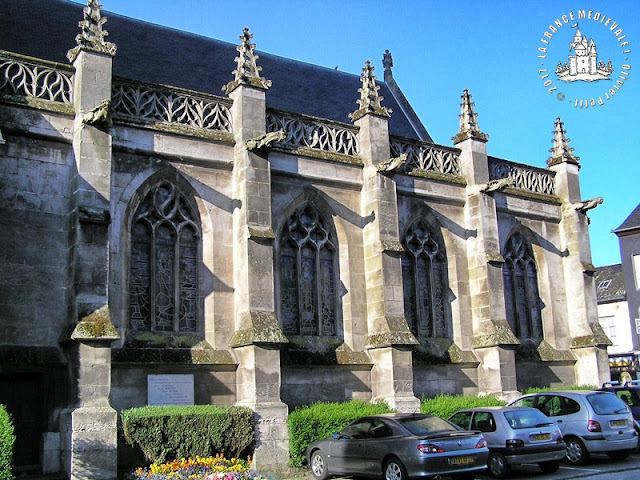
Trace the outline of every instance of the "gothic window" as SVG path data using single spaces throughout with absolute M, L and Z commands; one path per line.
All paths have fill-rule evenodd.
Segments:
M 336 248 L 328 227 L 320 213 L 312 205 L 308 204 L 297 209 L 285 223 L 279 243 L 279 252 L 281 315 L 284 333 L 290 335 L 313 335 L 332 336 L 336 335 L 336 297 L 335 290 Z
M 171 182 L 163 181 L 150 190 L 135 212 L 131 226 L 131 250 L 129 284 L 130 323 L 132 331 L 181 332 L 195 332 L 197 328 L 197 306 L 198 266 L 200 234 L 196 218 L 182 193 Z
M 419 339 L 424 338 L 449 337 L 445 297 L 446 285 L 446 258 L 443 245 L 439 242 L 435 233 L 423 220 L 417 220 L 407 232 L 403 240 L 404 252 L 402 256 L 402 274 L 403 280 L 405 316 L 411 331 Z
M 521 234 L 516 233 L 508 240 L 504 257 L 505 261 L 503 268 L 506 314 L 508 323 L 518 339 L 539 339 L 543 337 L 537 274 L 537 270 L 530 246 Z

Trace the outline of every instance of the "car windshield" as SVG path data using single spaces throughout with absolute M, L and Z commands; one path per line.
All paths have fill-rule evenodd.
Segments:
M 629 411 L 627 405 L 614 394 L 606 393 L 601 394 L 596 394 L 588 395 L 587 399 L 593 408 L 596 414 L 605 415 L 611 415 L 615 414 L 626 413 Z
M 630 406 L 636 407 L 640 406 L 640 399 L 638 396 L 638 390 L 634 389 L 620 389 L 615 392 L 619 398 Z
M 441 418 L 433 416 L 422 417 L 399 419 L 399 422 L 410 431 L 413 435 L 421 435 L 439 431 L 457 431 L 456 427 Z
M 522 429 L 526 428 L 539 427 L 552 424 L 553 422 L 541 412 L 536 409 L 521 410 L 516 410 L 504 412 L 504 415 L 512 429 Z

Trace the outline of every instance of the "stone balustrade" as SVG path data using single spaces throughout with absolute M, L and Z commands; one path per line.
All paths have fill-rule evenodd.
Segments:
M 194 128 L 232 133 L 232 123 L 230 110 L 231 102 L 225 98 L 168 87 L 163 87 L 118 79 L 114 79 L 112 90 L 111 108 L 114 119 L 146 124 L 155 123 L 164 123 L 185 125 Z
M 11 53 L 0 51 L 0 92 L 5 94 L 35 98 L 68 104 L 72 104 L 72 90 L 74 69 L 66 65 L 36 59 Z
M 555 175 L 553 171 L 521 164 L 493 157 L 488 157 L 489 167 L 489 176 L 490 180 L 497 180 L 507 178 L 513 180 L 513 188 L 525 190 L 538 194 L 555 195 Z
M 403 154 L 407 154 L 407 160 L 404 167 L 405 172 L 410 173 L 414 170 L 424 171 L 457 176 L 461 176 L 459 154 L 459 149 L 442 146 L 426 142 L 414 141 L 397 137 L 391 137 L 390 146 L 392 157 L 398 157 Z

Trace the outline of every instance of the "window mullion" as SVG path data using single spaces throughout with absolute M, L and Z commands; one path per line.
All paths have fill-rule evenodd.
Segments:
M 428 294 L 429 308 L 431 324 L 431 336 L 436 338 L 438 333 L 436 330 L 436 315 L 434 297 L 434 288 L 435 284 L 434 279 L 433 264 L 433 260 L 431 257 L 427 256 L 429 262 L 427 271 L 428 273 Z
M 180 239 L 179 227 L 175 227 L 175 231 L 174 256 L 174 267 L 173 271 L 174 281 L 174 287 L 173 298 L 174 296 L 173 328 L 174 332 L 179 332 L 179 317 L 180 281 L 180 276 L 179 265 L 180 261 L 179 257 Z
M 520 336 L 520 318 L 518 306 L 518 295 L 517 272 L 517 266 L 516 261 L 512 261 L 510 266 L 512 273 L 512 297 L 514 320 L 514 324 L 515 330 L 514 334 L 518 337 Z
M 320 266 L 320 251 L 318 247 L 314 242 L 313 244 L 315 248 L 315 280 L 316 310 L 316 320 L 318 335 L 323 335 L 323 326 L 321 298 L 321 289 Z
M 297 331 L 299 336 L 302 332 L 303 303 L 304 299 L 303 282 L 304 281 L 302 273 L 302 256 L 301 245 L 296 241 L 297 250 L 296 263 L 297 274 L 298 304 L 298 308 Z
M 151 242 L 150 251 L 149 285 L 150 299 L 149 297 L 150 309 L 150 330 L 154 332 L 156 331 L 156 287 L 155 283 L 156 273 L 156 228 L 157 224 L 151 224 Z

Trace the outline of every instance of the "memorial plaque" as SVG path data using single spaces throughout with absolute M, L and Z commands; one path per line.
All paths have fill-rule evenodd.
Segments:
M 194 405 L 194 376 L 191 374 L 168 374 L 164 375 L 158 374 L 148 375 L 148 405 Z

